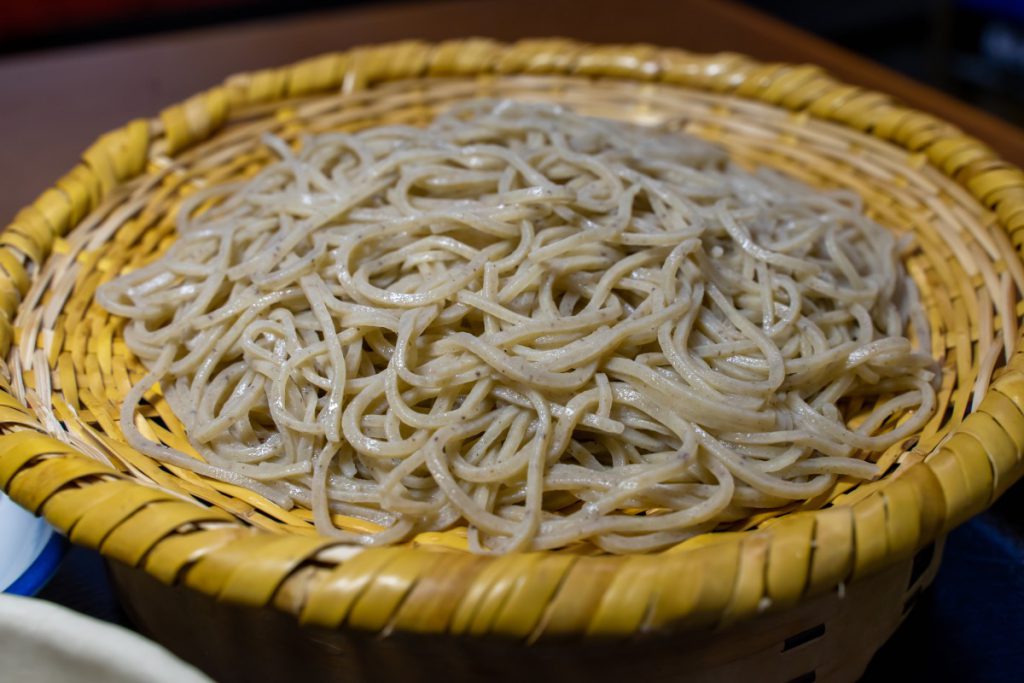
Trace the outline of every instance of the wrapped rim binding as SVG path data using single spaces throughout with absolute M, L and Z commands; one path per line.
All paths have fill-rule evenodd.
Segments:
M 901 106 L 886 96 L 837 83 L 814 67 L 758 63 L 733 54 L 706 56 L 644 46 L 592 46 L 557 40 L 500 44 L 482 39 L 435 44 L 407 42 L 326 55 L 290 67 L 245 74 L 162 112 L 159 119 L 135 121 L 101 138 L 74 169 L 17 216 L 0 237 L 0 343 L 8 359 L 0 400 L 0 485 L 15 501 L 46 518 L 77 542 L 168 583 L 184 585 L 232 604 L 282 607 L 307 624 L 372 630 L 496 634 L 533 640 L 567 634 L 622 635 L 671 627 L 721 625 L 794 604 L 902 561 L 987 506 L 1021 475 L 1024 446 L 1024 363 L 1017 336 L 1024 271 L 1018 252 L 1024 219 L 1024 174 L 948 123 Z M 425 123 L 448 104 L 479 96 L 558 102 L 582 113 L 649 123 L 679 120 L 687 131 L 721 144 L 743 165 L 767 165 L 816 185 L 856 189 L 877 222 L 918 236 L 918 247 L 905 259 L 932 328 L 933 353 L 944 365 L 936 415 L 919 433 L 884 452 L 877 461 L 886 475 L 870 484 L 842 480 L 820 498 L 753 517 L 734 531 L 700 534 L 659 554 L 622 556 L 543 552 L 487 557 L 469 554 L 459 531 L 421 535 L 405 546 L 365 549 L 316 535 L 308 511 L 283 509 L 255 493 L 152 461 L 126 445 L 117 423 L 120 400 L 143 371 L 120 337 L 123 321 L 107 314 L 92 299 L 98 284 L 152 259 L 172 239 L 174 206 L 197 187 L 252 174 L 271 159 L 258 142 L 261 133 L 358 129 L 383 122 Z M 157 393 L 137 420 L 140 431 L 171 446 L 186 443 L 181 425 Z

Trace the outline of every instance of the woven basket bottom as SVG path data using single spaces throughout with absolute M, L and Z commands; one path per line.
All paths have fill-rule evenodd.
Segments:
M 709 632 L 640 635 L 627 639 L 547 639 L 525 646 L 518 640 L 399 632 L 374 633 L 350 629 L 297 628 L 292 617 L 280 611 L 232 606 L 190 589 L 163 584 L 139 570 L 111 560 L 110 567 L 117 592 L 138 628 L 221 683 L 291 680 L 300 672 L 303 682 L 360 680 L 369 683 L 482 681 L 520 683 L 527 674 L 532 683 L 544 681 L 682 681 L 698 683 L 756 680 L 765 683 L 850 682 L 860 679 L 872 657 L 908 615 L 920 593 L 932 583 L 940 563 L 944 539 L 940 539 L 911 557 L 867 578 L 807 601 L 794 608 Z

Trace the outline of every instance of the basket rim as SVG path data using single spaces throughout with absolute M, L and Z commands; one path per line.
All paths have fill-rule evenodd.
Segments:
M 652 609 L 663 626 L 724 626 L 772 607 L 783 608 L 904 559 L 991 504 L 1024 470 L 1024 348 L 1018 338 L 1012 356 L 983 399 L 935 453 L 901 468 L 900 474 L 859 487 L 865 493 L 852 504 L 784 515 L 758 530 L 698 536 L 663 555 L 586 557 L 539 553 L 484 557 L 412 547 L 355 549 L 325 537 L 281 536 L 255 530 L 221 511 L 191 504 L 122 475 L 50 436 L 3 379 L 0 388 L 0 488 L 21 505 L 46 518 L 75 542 L 99 549 L 105 556 L 141 568 L 165 583 L 180 583 L 225 601 L 257 607 L 273 605 L 296 614 L 303 623 L 332 627 L 498 635 L 529 638 L 542 634 L 627 635 L 645 628 Z M 118 186 L 144 173 L 151 153 L 173 155 L 214 135 L 234 114 L 245 108 L 335 92 L 354 93 L 391 80 L 536 74 L 624 79 L 739 96 L 853 128 L 904 148 L 957 182 L 995 215 L 1019 251 L 1024 237 L 1024 174 L 984 144 L 934 116 L 902 106 L 887 95 L 838 82 L 816 66 L 758 62 L 734 53 L 703 55 L 647 45 L 594 45 L 559 39 L 527 40 L 509 44 L 483 39 L 464 39 L 435 43 L 407 41 L 326 54 L 283 67 L 241 74 L 162 111 L 156 119 L 138 119 L 105 135 L 83 154 L 81 163 L 17 215 L 0 236 L 0 346 L 6 356 L 16 335 L 13 323 L 21 298 L 58 237 L 70 230 Z M 414 587 L 428 586 L 453 607 L 415 615 L 400 611 L 405 597 Z M 591 601 L 552 601 L 569 573 L 596 577 Z

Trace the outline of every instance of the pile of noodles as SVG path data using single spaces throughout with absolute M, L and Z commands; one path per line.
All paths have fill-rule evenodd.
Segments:
M 817 191 L 769 172 L 747 173 L 714 146 L 683 135 L 579 116 L 552 106 L 477 101 L 454 108 L 425 129 L 398 126 L 305 138 L 294 149 L 275 137 L 265 139 L 280 159 L 246 182 L 207 188 L 190 197 L 179 215 L 177 240 L 157 262 L 106 283 L 96 297 L 108 311 L 128 319 L 124 340 L 150 372 L 125 399 L 120 425 L 131 445 L 155 459 L 254 490 L 282 507 L 307 506 L 322 532 L 364 544 L 394 543 L 424 531 L 467 525 L 471 549 L 488 552 L 557 548 L 585 539 L 612 553 L 658 549 L 763 509 L 818 496 L 842 476 L 870 478 L 879 474 L 864 454 L 880 451 L 921 428 L 935 406 L 933 361 L 906 338 L 908 329 L 928 348 L 915 288 L 903 269 L 895 237 L 865 217 L 854 193 Z M 134 423 L 139 403 L 157 381 L 202 461 L 145 438 Z M 361 534 L 336 527 L 340 514 L 376 523 L 380 533 Z M 840 409 L 852 401 L 876 407 L 852 427 Z

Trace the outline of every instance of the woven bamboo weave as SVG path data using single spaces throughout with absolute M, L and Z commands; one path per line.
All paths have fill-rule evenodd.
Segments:
M 326 55 L 288 67 L 241 75 L 146 120 L 137 120 L 98 139 L 76 167 L 19 214 L 0 236 L 0 348 L 7 360 L 0 395 L 0 486 L 17 502 L 51 521 L 74 541 L 169 584 L 183 585 L 227 602 L 256 607 L 271 605 L 295 613 L 304 624 L 369 630 L 511 636 L 531 641 L 565 635 L 621 635 L 672 628 L 728 625 L 768 610 L 781 610 L 909 558 L 953 527 L 987 507 L 1021 475 L 1024 450 L 1024 354 L 1018 340 L 1024 272 L 1019 253 L 1024 237 L 1024 175 L 982 144 L 932 116 L 905 108 L 887 96 L 838 83 L 813 66 L 761 64 L 733 54 L 703 56 L 646 46 L 592 46 L 556 40 L 500 44 L 482 39 L 432 44 L 407 42 Z M 816 185 L 856 189 L 874 219 L 900 233 L 913 232 L 916 246 L 905 258 L 932 326 L 934 355 L 944 364 L 938 410 L 920 434 L 879 456 L 885 477 L 865 485 L 842 481 L 821 498 L 747 520 L 730 531 L 703 534 L 657 555 L 615 557 L 584 550 L 483 557 L 466 553 L 464 529 L 421 535 L 405 546 L 376 549 L 351 548 L 317 535 L 307 510 L 284 510 L 254 493 L 155 462 L 126 446 L 117 422 L 120 400 L 144 370 L 123 344 L 122 322 L 92 301 L 98 284 L 155 258 L 173 239 L 175 210 L 182 198 L 203 186 L 253 174 L 272 159 L 259 136 L 269 130 L 289 139 L 306 132 L 356 129 L 383 123 L 423 124 L 454 101 L 481 96 L 557 102 L 587 114 L 676 127 L 724 145 L 741 164 L 771 166 Z M 144 434 L 190 453 L 184 429 L 155 390 L 138 419 Z M 368 523 L 337 516 L 338 525 L 358 530 Z

